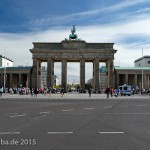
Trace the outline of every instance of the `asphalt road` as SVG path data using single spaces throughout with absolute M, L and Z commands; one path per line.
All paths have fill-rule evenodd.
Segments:
M 135 99 L 130 97 L 127 99 L 113 99 L 87 100 L 81 99 L 83 100 L 53 100 L 49 101 L 45 100 L 15 100 L 0 100 L 0 149 L 5 150 L 150 150 L 150 99 Z

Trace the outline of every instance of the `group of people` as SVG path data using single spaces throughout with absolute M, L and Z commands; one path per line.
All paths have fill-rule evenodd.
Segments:
M 50 97 L 53 90 L 51 87 L 50 88 L 46 89 L 48 88 L 44 88 L 41 93 L 41 90 L 37 89 L 39 88 L 33 88 L 30 90 L 31 94 L 32 97 L 33 95 L 37 97 L 38 94 L 40 93 L 44 94 L 44 96 L 48 94 L 49 94 Z M 63 98 L 64 92 L 64 88 L 61 88 L 60 93 Z
M 112 98 L 112 96 L 113 96 L 117 97 L 118 95 L 117 91 L 112 88 L 106 87 L 105 92 L 107 95 L 107 97 L 108 99 L 110 94 Z

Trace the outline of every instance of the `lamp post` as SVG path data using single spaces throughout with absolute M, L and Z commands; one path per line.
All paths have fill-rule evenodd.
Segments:
M 5 92 L 6 84 L 6 68 L 5 61 L 5 57 L 4 60 L 4 90 Z
M 143 82 L 144 78 L 143 77 L 144 73 L 143 66 L 143 59 L 144 61 L 143 54 L 143 47 L 142 49 L 142 90 L 143 88 Z

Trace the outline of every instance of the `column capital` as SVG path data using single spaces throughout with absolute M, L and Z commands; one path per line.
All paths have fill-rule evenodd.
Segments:
M 99 58 L 95 58 L 93 61 L 99 62 L 101 60 Z
M 47 61 L 54 61 L 53 58 L 48 58 Z
M 62 58 L 61 61 L 63 62 L 67 62 L 67 59 L 66 58 Z
M 80 61 L 85 61 L 85 58 L 80 58 Z

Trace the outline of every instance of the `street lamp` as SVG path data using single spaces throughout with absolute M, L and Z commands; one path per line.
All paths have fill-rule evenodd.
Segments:
M 144 77 L 143 76 L 144 76 L 144 72 L 143 67 L 144 67 L 143 62 L 144 58 L 143 57 L 143 47 L 142 49 L 142 90 L 143 88 Z
M 5 88 L 6 82 L 6 66 L 4 66 L 4 92 L 5 90 L 6 86 Z

